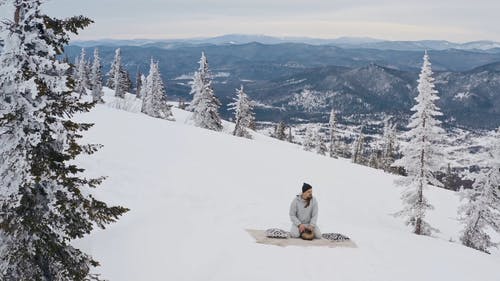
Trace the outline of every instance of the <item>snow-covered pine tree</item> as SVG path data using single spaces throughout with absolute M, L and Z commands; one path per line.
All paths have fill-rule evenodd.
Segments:
M 368 165 L 373 168 L 378 169 L 381 167 L 381 162 L 380 162 L 382 158 L 382 151 L 378 149 L 372 149 L 370 153 L 370 159 Z
M 115 96 L 120 98 L 124 98 L 125 92 L 125 87 L 126 89 L 125 82 L 126 78 L 123 74 L 123 68 L 121 62 L 121 53 L 120 49 L 117 49 L 116 52 L 115 56 L 115 60 L 114 62 L 116 66 L 115 71 L 113 75 L 113 83 L 115 92 Z
M 459 189 L 460 176 L 459 175 L 451 165 L 449 162 L 447 165 L 446 172 L 442 178 L 441 180 L 445 189 L 456 191 Z
M 142 75 L 139 70 L 137 70 L 136 77 L 136 85 L 135 90 L 136 98 L 141 98 L 141 94 L 142 80 Z
M 317 139 L 316 134 L 316 130 L 315 126 L 311 125 L 308 125 L 304 136 L 303 146 L 304 150 L 309 151 L 315 151 L 316 149 L 316 145 Z
M 145 75 L 143 74 L 141 74 L 141 85 L 139 97 L 140 99 L 144 100 L 144 98 L 147 94 L 148 89 L 147 86 L 147 80 Z
M 78 69 L 76 70 L 77 74 L 76 76 L 77 78 L 75 88 L 75 92 L 79 94 L 81 96 L 86 94 L 86 89 L 89 88 L 88 81 L 88 76 L 86 70 L 86 62 L 85 57 L 86 53 L 84 48 L 82 48 L 82 49 L 78 65 Z
M 286 139 L 286 135 L 285 131 L 286 129 L 286 125 L 284 121 L 277 122 L 279 123 L 275 125 L 275 129 L 273 134 L 273 138 L 274 137 L 280 140 L 284 140 Z
M 336 154 L 336 115 L 334 110 L 332 109 L 330 114 L 329 123 L 329 153 L 330 157 L 334 158 L 338 158 Z
M 324 140 L 323 137 L 320 132 L 320 128 L 317 128 L 315 131 L 315 139 L 316 152 L 321 155 L 326 155 L 326 154 L 328 151 L 328 149 Z
M 94 102 L 103 103 L 103 82 L 101 61 L 99 56 L 99 52 L 97 48 L 95 48 L 94 51 L 94 58 L 91 70 L 91 74 L 92 94 L 93 100 Z
M 287 137 L 287 141 L 291 143 L 293 143 L 293 140 L 294 136 L 293 138 L 292 128 L 293 127 L 289 126 L 289 131 Z
M 196 126 L 216 131 L 221 131 L 223 127 L 219 114 L 219 110 L 221 103 L 215 95 L 212 86 L 212 82 L 207 59 L 203 51 L 203 53 L 199 62 L 200 66 L 198 70 L 194 75 L 193 80 L 191 83 L 192 88 L 190 94 L 193 94 L 193 99 L 188 108 L 188 110 L 192 110 L 193 112 L 192 118 Z
M 439 163 L 442 159 L 439 143 L 441 139 L 440 135 L 444 134 L 444 130 L 440 126 L 441 122 L 434 117 L 443 115 L 435 104 L 439 98 L 435 89 L 432 69 L 428 54 L 425 52 L 422 69 L 418 81 L 418 96 L 414 99 L 418 102 L 411 110 L 415 112 L 411 117 L 410 121 L 407 127 L 411 129 L 404 135 L 410 140 L 404 148 L 402 152 L 402 158 L 395 161 L 393 166 L 397 166 L 404 167 L 408 176 L 400 180 L 395 181 L 397 184 L 406 188 L 402 195 L 402 199 L 405 205 L 403 210 L 397 213 L 400 216 L 406 218 L 406 224 L 412 226 L 414 234 L 425 235 L 431 235 L 433 231 L 437 231 L 425 219 L 425 214 L 427 210 L 433 209 L 432 205 L 428 202 L 424 195 L 424 191 L 429 184 L 441 187 L 441 183 L 435 178 L 434 172 L 439 170 Z
M 155 65 L 153 58 L 151 58 L 150 63 L 150 68 L 149 73 L 147 77 L 144 77 L 144 82 L 142 86 L 142 95 L 141 93 L 142 101 L 141 112 L 145 114 L 150 115 L 152 111 L 152 84 L 153 76 Z
M 465 203 L 459 207 L 460 220 L 465 227 L 461 232 L 460 239 L 463 245 L 488 253 L 489 247 L 498 247 L 499 243 L 492 242 L 490 235 L 485 231 L 489 228 L 500 234 L 500 127 L 496 139 L 496 143 L 491 146 L 489 156 L 488 166 L 483 169 L 473 177 L 474 181 L 472 189 L 464 190 L 460 192 L 462 200 L 465 199 Z
M 252 137 L 248 130 L 251 127 L 255 120 L 253 111 L 254 103 L 250 100 L 248 96 L 244 91 L 242 84 L 240 89 L 236 89 L 236 93 L 237 97 L 233 99 L 235 101 L 229 104 L 229 109 L 235 112 L 235 128 L 233 132 L 233 135 L 240 137 L 250 138 L 251 140 Z
M 117 68 L 119 68 L 118 64 L 117 66 L 117 61 L 121 61 L 121 52 L 119 48 L 115 50 L 115 56 L 110 68 L 109 72 L 106 74 L 107 78 L 106 86 L 111 89 L 114 89 L 115 75 L 116 71 L 117 73 Z
M 178 107 L 179 109 L 183 109 L 184 110 L 187 106 L 183 98 L 179 97 L 178 103 Z
M 463 245 L 488 253 L 488 248 L 499 245 L 497 243 L 493 243 L 490 236 L 486 231 L 487 228 L 491 228 L 497 232 L 500 232 L 500 199 L 499 190 L 500 176 L 498 171 L 491 168 L 483 168 L 478 174 L 473 177 L 474 181 L 473 188 L 461 192 L 462 199 L 466 199 L 466 204 L 462 205 L 459 210 L 460 214 L 460 221 L 464 224 L 464 228 L 461 232 L 460 239 Z
M 92 66 L 92 64 L 90 60 L 86 60 L 85 62 L 85 66 L 86 82 L 89 90 L 92 90 L 92 86 L 93 86 L 90 80 L 91 80 Z
M 339 139 L 337 144 L 337 148 L 338 154 L 340 157 L 347 158 L 351 158 L 352 156 L 352 149 L 350 144 L 346 142 L 347 141 L 343 139 Z M 351 144 L 354 145 L 355 145 L 355 143 Z
M 355 142 L 352 154 L 352 162 L 354 163 L 363 164 L 364 162 L 364 145 L 365 140 L 363 132 L 364 128 L 365 127 L 362 127 L 359 135 Z
M 193 95 L 192 100 L 186 108 L 186 110 L 190 111 L 194 111 L 194 109 L 198 106 L 203 90 L 205 87 L 205 83 L 208 83 L 210 81 L 208 63 L 206 57 L 202 51 L 202 56 L 199 62 L 200 65 L 198 71 L 195 72 L 193 76 L 193 80 L 190 82 L 191 88 L 190 94 Z
M 130 74 L 125 68 L 122 68 L 122 77 L 124 82 L 123 83 L 124 87 L 123 87 L 125 92 L 132 92 L 132 86 L 133 86 Z
M 0 52 L 0 233 L 1 240 L 0 255 L 0 280 L 60 281 L 97 279 L 89 271 L 99 263 L 90 256 L 73 246 L 71 240 L 83 237 L 97 227 L 103 228 L 128 210 L 120 206 L 110 207 L 90 195 L 91 190 L 99 185 L 104 178 L 87 178 L 82 175 L 84 170 L 71 161 L 81 153 L 91 154 L 98 149 L 98 145 L 80 145 L 77 141 L 92 124 L 74 122 L 71 117 L 76 113 L 89 111 L 94 103 L 81 102 L 74 92 L 74 81 L 65 74 L 70 65 L 56 59 L 70 39 L 69 33 L 74 33 L 90 24 L 91 20 L 82 16 L 73 17 L 62 20 L 47 16 L 40 11 L 41 0 L 1 0 L 0 5 L 12 4 L 14 8 L 14 20 L 0 22 L 0 29 L 10 31 L 2 33 L 3 48 Z
M 78 79 L 79 62 L 79 56 L 76 56 L 74 60 L 74 62 L 73 67 L 72 67 L 69 69 L 71 73 L 71 78 L 72 76 L 73 81 L 78 81 L 79 77 Z
M 447 165 L 446 174 L 443 178 L 443 187 L 446 189 L 451 190 L 452 188 L 453 174 L 452 170 L 451 165 L 449 162 Z
M 380 159 L 378 161 L 382 169 L 387 172 L 392 171 L 393 168 L 391 166 L 396 159 L 397 152 L 398 146 L 397 144 L 396 125 L 390 122 L 390 118 L 386 118 L 384 122 L 383 135 L 382 134 L 381 146 L 380 151 L 381 149 Z
M 165 87 L 161 77 L 158 64 L 151 60 L 150 68 L 150 72 L 147 78 L 147 82 L 146 93 L 143 99 L 142 107 L 141 111 L 146 114 L 153 117 L 158 118 L 165 119 L 173 121 L 174 119 L 172 114 L 171 107 L 167 102 L 167 97 Z
M 69 67 L 65 72 L 66 75 L 70 77 L 73 77 L 73 68 L 71 67 Z M 66 53 L 62 59 L 62 63 L 64 63 L 70 65 L 69 58 L 67 54 Z
M 115 96 L 117 97 L 124 98 L 125 92 L 129 90 L 130 86 L 130 80 L 128 76 L 127 77 L 128 73 L 122 64 L 121 53 L 121 49 L 119 48 L 115 50 L 115 56 L 111 66 L 111 68 L 107 75 L 108 76 L 107 85 L 110 88 L 115 90 Z

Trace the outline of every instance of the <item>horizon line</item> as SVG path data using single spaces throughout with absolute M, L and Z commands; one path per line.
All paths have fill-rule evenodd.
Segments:
M 124 38 L 102 37 L 83 39 L 74 38 L 74 39 L 70 41 L 96 41 L 111 40 L 120 41 L 147 40 L 153 40 L 157 41 L 166 40 L 170 41 L 193 40 L 204 40 L 218 38 L 226 36 L 257 36 L 285 40 L 303 39 L 308 40 L 328 40 L 351 39 L 357 39 L 374 40 L 382 42 L 408 42 L 431 41 L 443 41 L 451 43 L 460 44 L 464 44 L 478 42 L 487 42 L 500 43 L 500 41 L 489 39 L 481 39 L 469 41 L 452 41 L 444 39 L 421 39 L 401 40 L 385 39 L 366 36 L 350 36 L 328 37 L 311 37 L 306 35 L 302 36 L 284 36 L 274 35 L 243 33 L 228 33 L 226 34 L 217 35 L 211 36 L 200 36 L 178 37 L 140 37 Z

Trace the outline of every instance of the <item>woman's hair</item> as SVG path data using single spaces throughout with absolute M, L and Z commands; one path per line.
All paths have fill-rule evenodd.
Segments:
M 306 199 L 305 199 L 307 203 L 305 204 L 305 208 L 307 208 L 309 206 L 312 199 L 312 195 L 310 198 Z

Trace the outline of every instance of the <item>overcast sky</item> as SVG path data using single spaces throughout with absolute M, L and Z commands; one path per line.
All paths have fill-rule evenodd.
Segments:
M 82 40 L 89 39 L 114 38 L 118 39 L 210 37 L 226 34 L 262 34 L 274 36 L 300 36 L 322 38 L 334 38 L 343 36 L 368 37 L 395 40 L 443 39 L 458 42 L 481 40 L 489 40 L 500 41 L 500 0 L 370 0 L 254 0 L 248 1 L 226 0 L 47 0 L 43 8 L 47 14 L 61 17 L 82 14 L 93 19 L 95 23 L 80 34 L 77 38 Z M 7 14 L 5 5 L 0 14 Z

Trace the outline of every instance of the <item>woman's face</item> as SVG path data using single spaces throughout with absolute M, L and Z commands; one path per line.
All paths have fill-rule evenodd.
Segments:
M 303 193 L 302 197 L 305 199 L 309 199 L 312 198 L 312 189 L 313 188 L 309 189 Z

